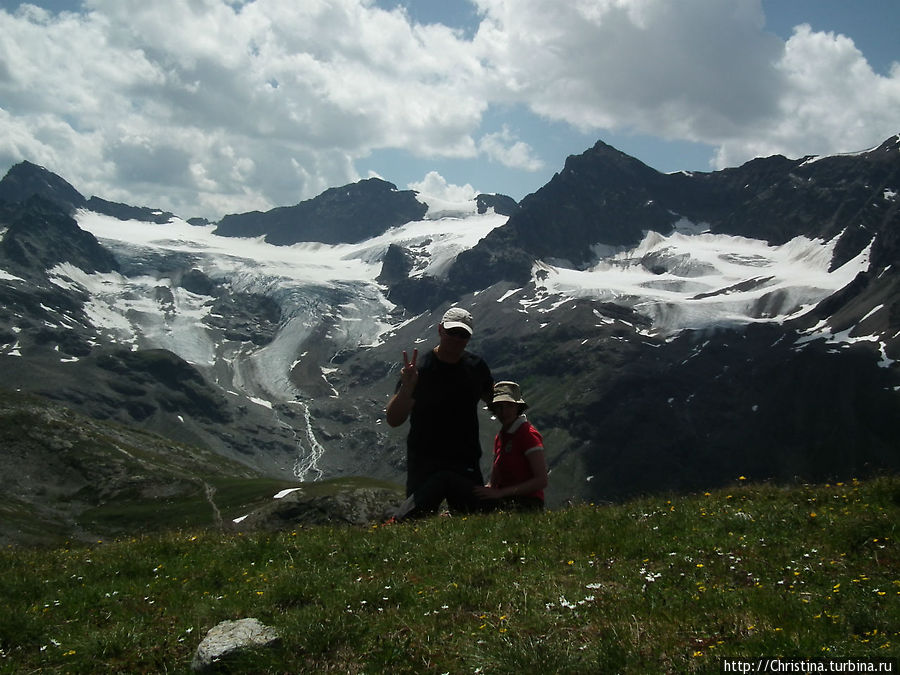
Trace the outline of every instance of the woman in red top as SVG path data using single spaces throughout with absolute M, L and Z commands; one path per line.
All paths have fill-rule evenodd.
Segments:
M 547 485 L 548 475 L 543 445 L 542 436 L 526 418 L 524 413 L 528 406 L 522 397 L 519 385 L 515 382 L 503 381 L 495 384 L 490 409 L 502 426 L 494 440 L 494 459 L 490 479 L 484 487 L 476 488 L 476 494 L 482 499 L 487 510 L 512 509 L 542 509 L 544 505 L 544 489 Z

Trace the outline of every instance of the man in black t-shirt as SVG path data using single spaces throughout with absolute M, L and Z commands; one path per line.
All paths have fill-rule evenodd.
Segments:
M 477 405 L 479 400 L 490 402 L 493 379 L 487 364 L 479 357 L 467 351 L 466 347 L 473 331 L 472 315 L 462 308 L 454 307 L 446 311 L 438 328 L 440 344 L 419 358 L 417 348 L 410 359 L 407 352 L 403 351 L 403 364 L 397 389 L 386 408 L 387 422 L 395 428 L 410 419 L 410 429 L 407 439 L 407 499 L 396 515 L 397 519 L 434 513 L 445 498 L 451 511 L 465 512 L 475 510 L 480 504 L 472 489 L 483 484 L 480 466 L 481 451 L 479 437 Z

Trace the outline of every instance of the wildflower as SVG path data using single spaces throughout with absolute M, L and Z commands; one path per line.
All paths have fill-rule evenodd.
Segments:
M 569 609 L 576 609 L 577 605 L 570 602 L 563 596 L 559 596 L 559 602 L 562 607 Z

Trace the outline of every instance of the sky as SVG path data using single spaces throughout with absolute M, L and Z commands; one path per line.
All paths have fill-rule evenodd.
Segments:
M 570 155 L 583 153 L 600 139 L 662 172 L 716 170 L 777 153 L 790 157 L 855 152 L 873 147 L 900 131 L 900 2 L 889 0 L 336 0 L 0 0 L 0 174 L 25 159 L 61 175 L 83 194 L 218 221 L 223 215 L 296 204 L 327 189 L 376 175 L 398 186 L 451 200 L 471 199 L 477 193 L 502 193 L 519 200 L 546 184 Z

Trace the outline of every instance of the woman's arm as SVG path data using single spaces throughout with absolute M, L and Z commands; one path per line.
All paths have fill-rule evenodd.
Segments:
M 515 496 L 527 495 L 546 488 L 548 481 L 548 473 L 543 449 L 538 449 L 530 452 L 526 455 L 532 474 L 532 478 L 512 486 L 508 486 L 504 488 L 496 488 L 488 486 L 475 488 L 475 492 L 481 499 L 498 499 Z

